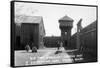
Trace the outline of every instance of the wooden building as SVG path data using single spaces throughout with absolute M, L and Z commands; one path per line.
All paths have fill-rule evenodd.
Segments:
M 47 36 L 45 37 L 44 38 L 44 46 L 47 47 L 52 47 L 50 48 L 54 47 L 57 47 L 58 46 L 58 42 L 61 42 L 61 37 L 59 36 Z
M 16 37 L 15 38 L 15 42 L 16 46 L 15 44 L 15 49 L 23 49 L 26 47 L 24 46 L 28 44 L 29 45 L 30 45 L 31 49 L 33 46 L 36 46 L 38 48 L 43 48 L 44 47 L 43 38 L 45 35 L 45 31 L 43 22 L 43 18 L 40 16 L 30 16 L 20 15 L 16 15 L 15 20 L 15 33 L 16 31 L 15 35 Z M 31 45 L 32 43 L 35 45 Z

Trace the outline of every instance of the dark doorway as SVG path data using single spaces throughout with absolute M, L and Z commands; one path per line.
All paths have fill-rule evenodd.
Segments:
M 19 50 L 21 48 L 20 45 L 20 36 L 16 36 L 16 47 L 14 48 Z
M 64 48 L 67 49 L 68 41 L 66 39 L 64 42 Z
M 65 46 L 67 46 L 67 40 L 65 40 Z

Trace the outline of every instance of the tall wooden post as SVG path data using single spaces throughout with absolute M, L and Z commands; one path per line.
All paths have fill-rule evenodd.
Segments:
M 82 26 L 81 25 L 82 19 L 80 19 L 77 25 L 77 49 L 80 49 L 80 42 L 81 44 L 80 39 L 80 31 L 82 30 Z

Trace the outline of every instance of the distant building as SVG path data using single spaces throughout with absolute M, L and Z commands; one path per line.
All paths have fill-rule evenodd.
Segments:
M 25 45 L 28 44 L 29 44 L 31 48 L 34 46 L 36 46 L 38 48 L 43 48 L 44 47 L 43 38 L 45 35 L 45 31 L 43 22 L 43 18 L 40 16 L 30 16 L 20 15 L 16 15 L 15 20 L 15 33 L 16 31 L 15 35 L 16 37 L 15 38 L 15 42 L 16 44 L 15 49 L 24 49 Z M 33 43 L 35 45 L 30 45 Z
M 59 41 L 60 44 L 61 40 L 61 37 L 59 36 L 47 36 L 45 37 L 44 38 L 44 46 L 47 47 L 57 47 Z

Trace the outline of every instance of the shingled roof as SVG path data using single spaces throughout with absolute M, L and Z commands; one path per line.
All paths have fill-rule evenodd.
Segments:
M 16 15 L 15 18 L 15 23 L 40 23 L 42 19 L 42 17 L 40 16 L 32 16 L 20 15 Z
M 73 21 L 73 19 L 69 17 L 66 15 L 60 19 L 58 20 L 61 21 Z

